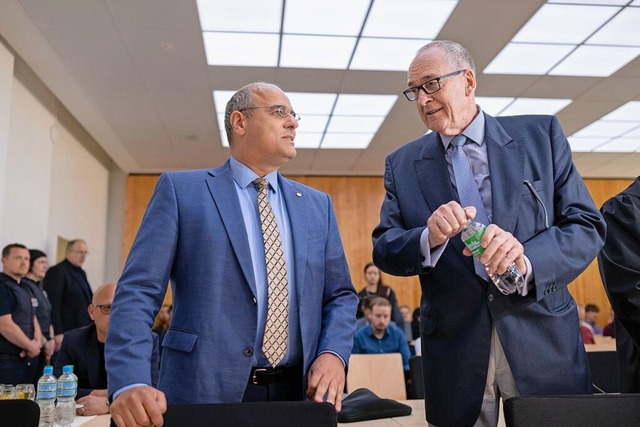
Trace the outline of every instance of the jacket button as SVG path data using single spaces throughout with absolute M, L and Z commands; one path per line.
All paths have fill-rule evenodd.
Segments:
M 490 303 L 493 302 L 494 298 L 494 296 L 492 293 L 488 295 L 488 300 Z
M 252 299 L 253 305 L 257 305 L 257 300 L 255 297 Z
M 250 347 L 246 347 L 248 348 L 245 348 L 243 353 L 244 353 L 245 356 L 250 357 L 253 355 L 253 349 Z

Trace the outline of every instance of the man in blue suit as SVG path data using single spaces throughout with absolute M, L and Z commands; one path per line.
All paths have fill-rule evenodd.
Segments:
M 225 110 L 225 126 L 232 156 L 224 165 L 214 169 L 162 174 L 159 179 L 116 290 L 106 348 L 109 395 L 113 398 L 112 415 L 118 426 L 160 425 L 167 403 L 205 403 L 284 400 L 302 400 L 305 394 L 314 401 L 329 401 L 340 411 L 346 364 L 350 356 L 358 300 L 351 281 L 331 201 L 327 195 L 282 177 L 277 169 L 296 155 L 294 140 L 299 117 L 292 109 L 289 99 L 277 86 L 265 83 L 253 83 L 242 88 L 232 96 Z M 267 196 L 274 213 L 282 244 L 288 286 L 288 338 L 284 358 L 274 367 L 262 350 L 267 313 L 267 276 L 263 238 L 258 210 L 256 178 L 268 179 Z M 164 338 L 158 389 L 150 387 L 151 329 L 155 315 L 161 307 L 169 278 L 172 286 L 173 318 Z
M 421 328 L 426 414 L 429 425 L 444 426 L 498 425 L 498 400 L 520 395 L 590 393 L 591 386 L 585 351 L 580 336 L 576 306 L 566 286 L 586 268 L 602 246 L 606 227 L 571 159 L 571 149 L 555 116 L 524 116 L 495 118 L 485 114 L 475 102 L 476 76 L 473 59 L 461 45 L 447 41 L 435 41 L 420 49 L 409 67 L 406 98 L 416 102 L 418 113 L 431 132 L 397 149 L 387 157 L 384 182 L 386 190 L 378 225 L 373 232 L 373 260 L 383 271 L 400 276 L 419 275 L 422 289 Z M 478 209 L 485 211 L 490 223 L 481 241 L 485 250 L 480 259 L 488 273 L 504 273 L 513 262 L 525 277 L 525 284 L 514 293 L 506 295 L 490 282 L 481 267 L 477 275 L 472 257 L 457 234 Z M 462 151 L 468 160 L 472 184 L 480 195 L 478 206 L 460 206 L 452 157 L 452 138 L 461 134 L 467 139 Z

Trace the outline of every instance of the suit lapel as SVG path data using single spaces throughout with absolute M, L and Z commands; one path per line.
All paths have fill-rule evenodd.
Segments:
M 298 187 L 295 182 L 287 179 L 278 174 L 279 180 L 279 188 L 281 189 L 285 202 L 290 224 L 293 244 L 293 248 L 295 263 L 294 270 L 295 283 L 299 291 L 296 293 L 299 306 L 304 282 L 304 272 L 306 271 L 308 230 L 308 209 L 307 202 L 303 188 Z
M 251 254 L 246 231 L 242 217 L 237 216 L 241 213 L 241 209 L 228 161 L 224 165 L 209 172 L 206 182 L 210 193 L 217 208 L 226 231 L 243 273 L 254 295 L 256 295 L 256 287 L 252 263 L 245 260 L 251 260 Z
M 498 120 L 485 114 L 485 140 L 487 147 L 492 193 L 492 221 L 503 229 L 512 233 L 514 231 L 521 195 L 524 173 L 524 155 L 522 138 L 513 139 L 500 124 Z
M 87 366 L 87 372 L 90 378 L 88 379 L 90 380 L 89 384 L 98 384 L 100 375 L 99 368 L 99 362 L 100 358 L 99 351 L 99 347 L 97 337 L 97 333 L 95 325 L 92 325 L 87 336 L 86 348 L 87 353 L 85 358 Z

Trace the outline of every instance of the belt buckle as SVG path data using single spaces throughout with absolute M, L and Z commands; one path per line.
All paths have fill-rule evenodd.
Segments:
M 253 370 L 252 377 L 252 384 L 257 385 L 259 384 L 257 380 L 257 376 L 256 373 L 261 372 L 267 372 L 267 369 L 265 368 L 256 368 Z

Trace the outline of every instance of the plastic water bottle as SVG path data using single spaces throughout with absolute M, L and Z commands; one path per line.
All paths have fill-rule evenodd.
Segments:
M 77 378 L 73 372 L 73 365 L 67 365 L 63 367 L 63 372 L 57 381 L 57 403 L 55 412 L 57 425 L 62 426 L 68 426 L 73 423 L 75 415 L 75 397 L 77 393 Z
M 503 294 L 508 295 L 517 291 L 517 287 L 522 287 L 524 284 L 524 277 L 513 262 L 502 275 L 496 273 L 488 274 L 490 278 L 496 286 Z M 462 230 L 461 235 L 462 240 L 475 257 L 479 258 L 483 254 L 484 250 L 481 245 L 481 240 L 486 230 L 487 226 L 478 222 L 469 221 Z
M 53 427 L 55 419 L 55 402 L 56 398 L 57 382 L 56 378 L 53 374 L 53 366 L 45 366 L 43 374 L 39 379 L 37 383 L 37 395 L 36 400 L 40 408 L 40 416 L 39 427 Z

